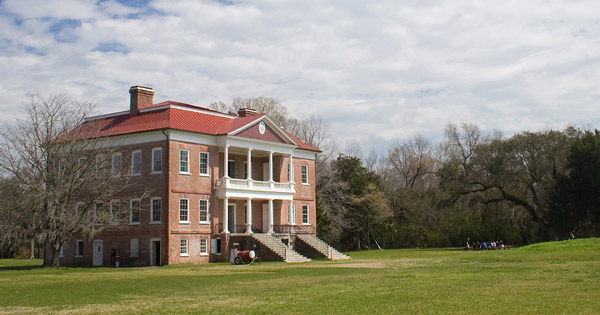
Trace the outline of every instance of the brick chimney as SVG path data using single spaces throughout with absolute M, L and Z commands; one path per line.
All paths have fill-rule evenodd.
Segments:
M 153 89 L 149 87 L 139 86 L 132 86 L 129 91 L 130 95 L 130 115 L 137 115 L 141 109 L 152 106 L 153 104 L 153 97 L 154 93 Z
M 244 117 L 256 115 L 260 114 L 254 109 L 248 108 L 240 108 L 238 111 L 238 116 L 240 117 Z

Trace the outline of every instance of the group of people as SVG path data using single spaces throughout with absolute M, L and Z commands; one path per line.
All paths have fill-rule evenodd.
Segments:
M 506 248 L 502 240 L 498 241 L 492 241 L 488 242 L 484 241 L 480 242 L 479 241 L 475 242 L 472 242 L 469 237 L 468 239 L 467 237 L 466 246 L 465 250 L 489 250 L 498 249 L 502 249 Z

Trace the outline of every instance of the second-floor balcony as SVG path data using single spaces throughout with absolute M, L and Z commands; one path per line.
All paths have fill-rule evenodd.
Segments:
M 245 190 L 254 191 L 277 192 L 282 193 L 295 193 L 295 184 L 292 182 L 286 182 L 284 183 L 272 181 L 263 181 L 248 179 L 241 179 L 225 177 L 217 179 L 216 188 L 219 189 Z

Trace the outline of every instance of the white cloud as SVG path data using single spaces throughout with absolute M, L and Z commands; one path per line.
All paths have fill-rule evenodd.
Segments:
M 157 101 L 171 99 L 202 105 L 218 100 L 227 101 L 236 96 L 270 96 L 280 100 L 295 114 L 321 113 L 333 123 L 335 135 L 341 140 L 355 138 L 384 152 L 386 143 L 418 132 L 438 141 L 447 122 L 472 121 L 485 130 L 501 129 L 507 133 L 551 127 L 560 128 L 569 123 L 595 127 L 600 117 L 596 104 L 599 98 L 600 38 L 600 3 L 593 1 L 508 1 L 483 3 L 468 1 L 426 1 L 332 2 L 313 1 L 287 2 L 265 0 L 224 5 L 210 1 L 150 1 L 147 7 L 130 7 L 115 1 L 6 1 L 0 3 L 0 74 L 0 114 L 5 118 L 17 113 L 18 104 L 28 90 L 46 93 L 67 91 L 82 99 L 94 99 L 103 113 L 127 108 L 129 86 L 139 84 L 155 87 Z M 117 45 L 116 51 L 96 51 L 105 45 Z M 65 29 L 57 31 L 65 19 L 70 19 Z

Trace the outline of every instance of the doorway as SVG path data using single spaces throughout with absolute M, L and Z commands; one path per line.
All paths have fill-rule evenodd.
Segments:
M 228 229 L 230 232 L 231 233 L 235 233 L 237 232 L 235 226 L 236 228 L 236 205 L 234 204 L 229 204 L 228 207 Z
M 160 239 L 151 239 L 150 244 L 151 251 L 150 260 L 151 258 L 150 265 L 153 266 L 160 266 L 161 264 L 161 258 L 160 243 Z
M 103 241 L 101 240 L 95 240 L 93 243 L 93 250 L 94 248 L 93 255 L 93 265 L 96 266 L 102 266 L 103 264 Z

